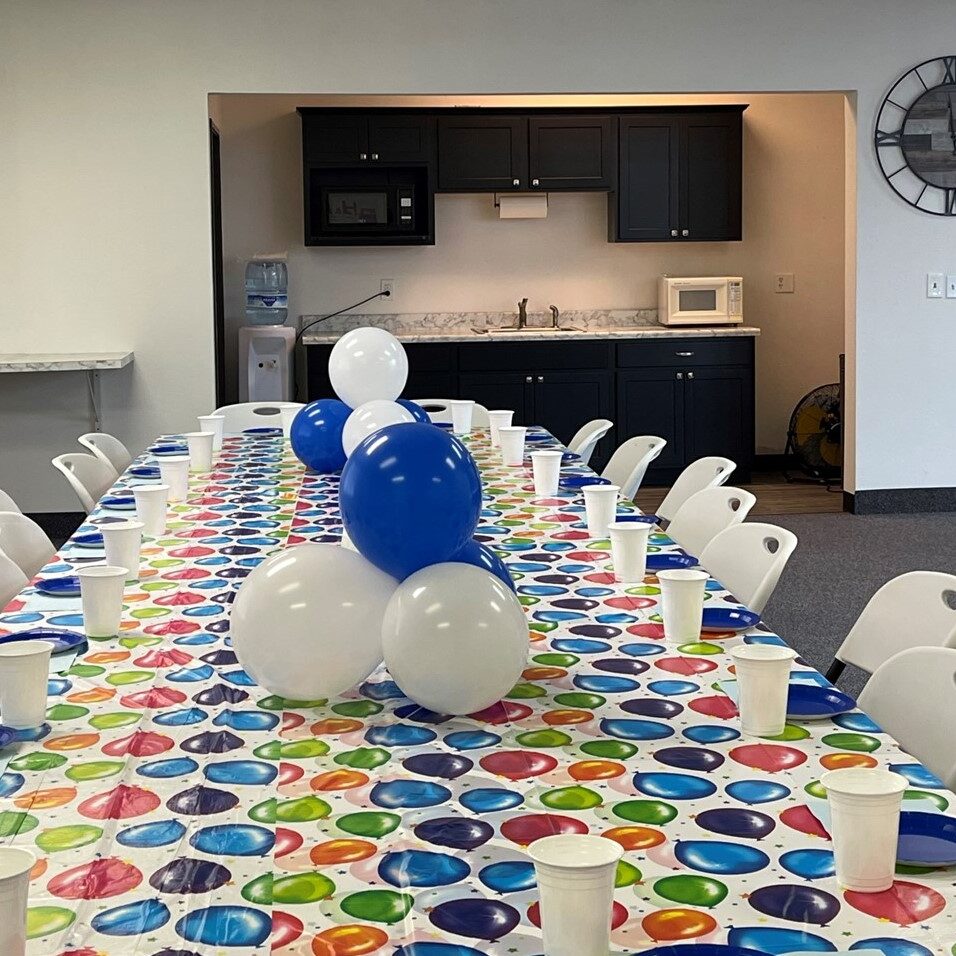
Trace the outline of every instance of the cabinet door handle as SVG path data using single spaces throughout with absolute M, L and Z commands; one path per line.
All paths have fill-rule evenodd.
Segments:
M 368 154 L 363 152 L 359 154 L 359 159 L 362 160 L 367 160 L 368 156 Z
M 687 378 L 691 380 L 694 379 L 694 374 L 692 371 L 687 373 Z
M 543 375 L 539 375 L 538 377 L 537 375 L 537 382 L 541 383 L 544 382 L 544 377 Z
M 540 180 L 536 178 L 532 180 L 532 186 L 536 187 L 540 185 L 539 181 Z
M 690 357 L 694 355 L 694 351 L 679 351 L 674 354 L 680 357 Z
M 379 158 L 379 154 L 373 152 L 371 155 L 371 159 L 374 160 L 378 160 Z
M 677 372 L 676 377 L 678 380 L 682 380 L 684 376 L 684 372 Z
M 676 229 L 672 229 L 670 233 L 671 237 L 675 237 L 675 239 L 678 235 L 678 230 Z
M 680 234 L 684 237 L 688 237 L 689 235 L 689 230 L 687 229 L 683 229 Z
M 516 187 L 521 185 L 520 184 L 520 179 L 516 178 L 513 181 L 512 185 Z
M 532 383 L 533 379 L 532 376 L 528 375 L 525 380 L 526 383 Z

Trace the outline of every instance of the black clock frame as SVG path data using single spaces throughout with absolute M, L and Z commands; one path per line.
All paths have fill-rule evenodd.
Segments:
M 882 174 L 896 194 L 908 204 L 921 211 L 935 216 L 956 216 L 956 118 L 953 114 L 952 97 L 950 103 L 949 135 L 953 141 L 952 174 L 953 184 L 942 185 L 932 182 L 913 166 L 904 146 L 904 130 L 914 106 L 931 92 L 951 86 L 952 95 L 956 97 L 956 54 L 932 58 L 922 62 L 899 77 L 881 103 L 875 124 L 874 141 L 878 163 Z

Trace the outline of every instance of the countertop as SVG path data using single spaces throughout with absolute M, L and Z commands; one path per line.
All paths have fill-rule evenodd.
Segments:
M 63 371 L 85 370 L 92 371 L 123 368 L 133 361 L 133 351 L 105 351 L 103 352 L 72 352 L 0 353 L 0 373 Z

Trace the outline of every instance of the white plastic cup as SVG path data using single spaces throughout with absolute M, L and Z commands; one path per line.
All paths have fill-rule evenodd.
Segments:
M 450 408 L 452 416 L 452 429 L 455 434 L 469 434 L 472 429 L 473 414 L 475 403 L 473 400 L 449 400 L 448 404 Z
M 554 450 L 533 451 L 530 455 L 532 465 L 535 495 L 539 497 L 552 497 L 557 494 L 560 478 L 560 467 L 562 462 L 563 452 Z
M 618 497 L 620 490 L 619 486 L 608 484 L 584 485 L 582 489 L 585 503 L 587 530 L 590 537 L 595 538 L 607 538 L 610 524 L 615 520 Z
M 213 432 L 214 436 L 213 441 L 213 451 L 221 450 L 223 438 L 223 428 L 225 420 L 225 416 L 212 414 L 197 417 L 200 432 Z
M 168 502 L 176 502 L 185 500 L 188 492 L 188 480 L 190 461 L 189 456 L 166 456 L 157 458 L 161 482 L 169 487 Z
M 191 472 L 206 473 L 212 471 L 212 464 L 214 433 L 209 431 L 184 433 L 187 444 Z
M 830 826 L 838 885 L 848 890 L 876 893 L 889 889 L 894 883 L 902 797 L 909 784 L 902 775 L 882 769 L 846 768 L 824 772 L 820 779 L 821 785 L 825 788 L 831 816 Z
M 7 956 L 24 956 L 26 949 L 26 916 L 28 903 L 30 874 L 37 861 L 34 854 L 23 848 L 6 846 L 0 848 L 0 952 Z
M 80 582 L 82 610 L 85 635 L 92 638 L 112 637 L 118 634 L 123 607 L 124 590 L 128 569 L 122 566 L 92 565 L 79 568 L 77 572 Z
M 127 568 L 127 581 L 132 582 L 138 580 L 144 523 L 136 519 L 119 522 L 113 522 L 99 526 L 104 538 L 105 561 L 108 566 Z
M 661 590 L 661 610 L 665 640 L 678 643 L 697 642 L 700 638 L 705 587 L 708 577 L 707 573 L 701 570 L 684 568 L 660 570 L 657 574 Z
M 524 458 L 526 426 L 499 426 L 498 432 L 503 464 L 510 467 L 522 466 Z
M 50 657 L 54 645 L 50 641 L 32 640 L 0 646 L 0 724 L 16 729 L 36 728 L 44 723 L 47 706 L 47 691 Z
M 488 412 L 491 445 L 496 447 L 500 444 L 499 439 L 499 429 L 503 426 L 511 426 L 514 414 L 513 410 L 492 410 Z
M 282 432 L 285 440 L 289 440 L 293 421 L 300 411 L 302 406 L 294 405 L 284 405 L 279 407 Z
M 785 731 L 787 703 L 791 665 L 797 654 L 791 648 L 778 645 L 742 644 L 731 649 L 730 653 L 735 665 L 738 689 L 738 710 L 740 715 L 741 729 L 744 734 L 767 737 L 777 736 Z
M 632 522 L 612 521 L 608 526 L 611 544 L 613 569 L 616 579 L 623 583 L 642 583 L 646 572 L 646 562 L 648 542 L 651 526 L 641 522 Z
M 622 845 L 603 837 L 574 834 L 561 834 L 538 839 L 528 847 L 527 852 L 534 864 L 538 890 L 544 952 L 549 956 L 608 956 L 610 945 L 610 929 L 616 869 L 624 851 Z
M 168 500 L 169 486 L 164 484 L 138 485 L 132 487 L 136 508 L 137 519 L 143 523 L 143 534 L 153 538 L 162 536 L 166 530 L 166 512 Z

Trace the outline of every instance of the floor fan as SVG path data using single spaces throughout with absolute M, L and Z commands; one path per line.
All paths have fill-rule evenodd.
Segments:
M 787 481 L 806 480 L 823 483 L 828 487 L 840 481 L 842 474 L 842 432 L 840 387 L 837 382 L 814 388 L 798 402 L 790 418 L 785 454 L 792 459 L 806 477 L 802 480 L 785 473 Z

